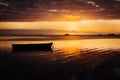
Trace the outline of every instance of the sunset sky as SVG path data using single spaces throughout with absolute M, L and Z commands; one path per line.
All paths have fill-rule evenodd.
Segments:
M 0 0 L 0 34 L 6 34 L 11 33 L 13 32 L 8 29 L 14 30 L 14 32 L 13 34 L 17 33 L 16 29 L 19 30 L 23 30 L 28 29 L 33 30 L 40 30 L 35 33 L 33 32 L 33 34 L 62 34 L 68 33 L 73 34 L 95 34 L 104 33 L 102 34 L 113 33 L 120 34 L 120 0 Z

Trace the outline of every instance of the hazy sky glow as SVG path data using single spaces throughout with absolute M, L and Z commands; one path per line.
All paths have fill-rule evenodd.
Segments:
M 55 33 L 54 34 L 66 32 L 66 33 L 77 34 L 91 34 L 106 33 L 120 33 L 120 20 L 82 20 L 84 21 L 76 22 L 1 22 L 0 25 L 1 26 L 0 29 L 32 29 L 39 30 L 37 29 L 42 30 L 46 30 L 51 32 L 52 31 L 50 30 L 55 31 L 57 32 Z

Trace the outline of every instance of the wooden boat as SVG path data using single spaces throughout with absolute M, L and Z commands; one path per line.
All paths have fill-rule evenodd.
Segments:
M 52 44 L 54 43 L 44 43 L 40 44 L 12 44 L 13 51 L 40 51 L 38 50 L 47 51 L 51 51 L 52 49 Z

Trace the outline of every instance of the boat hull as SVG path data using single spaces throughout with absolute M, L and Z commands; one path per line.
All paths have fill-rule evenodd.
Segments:
M 14 44 L 12 45 L 13 51 L 42 51 L 40 50 L 45 51 L 51 51 L 52 49 L 52 44 L 54 43 L 45 43 L 43 44 Z

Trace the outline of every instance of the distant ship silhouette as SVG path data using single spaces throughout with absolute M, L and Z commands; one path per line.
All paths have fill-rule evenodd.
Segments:
M 69 34 L 64 34 L 65 36 L 69 36 Z

